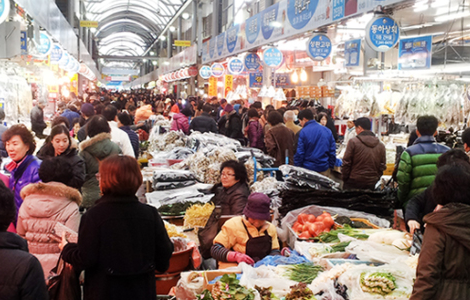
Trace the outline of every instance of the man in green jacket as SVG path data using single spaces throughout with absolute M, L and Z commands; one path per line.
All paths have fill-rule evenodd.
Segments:
M 437 133 L 438 121 L 436 117 L 432 116 L 420 116 L 417 121 L 417 128 L 416 132 L 418 137 L 414 144 L 406 149 L 401 156 L 397 174 L 398 184 L 398 199 L 400 204 L 404 209 L 408 202 L 413 196 L 422 192 L 433 183 L 437 170 L 436 162 L 441 154 L 451 150 L 446 146 L 438 144 L 434 137 Z

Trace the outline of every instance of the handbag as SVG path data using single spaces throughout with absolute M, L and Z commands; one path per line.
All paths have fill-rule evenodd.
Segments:
M 219 221 L 221 214 L 221 210 L 220 206 L 216 206 L 209 218 L 207 222 L 205 227 L 199 230 L 197 235 L 200 243 L 199 250 L 203 258 L 206 259 L 211 258 L 211 248 L 213 244 L 213 241 L 217 235 L 219 231 Z
M 423 236 L 422 232 L 418 229 L 417 228 L 414 232 L 412 240 L 412 244 L 410 250 L 410 254 L 413 255 L 419 254 L 421 250 L 423 240 Z
M 68 263 L 63 260 L 61 255 L 56 266 L 50 272 L 48 279 L 47 287 L 50 300 L 81 300 L 81 290 L 79 281 L 79 277 L 77 273 L 74 269 L 72 265 Z

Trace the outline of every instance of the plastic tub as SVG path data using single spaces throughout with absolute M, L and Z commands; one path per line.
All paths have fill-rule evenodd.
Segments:
M 156 291 L 157 295 L 167 295 L 170 291 L 172 287 L 176 286 L 181 276 L 180 277 L 180 272 L 175 272 L 177 273 L 168 273 L 160 274 L 156 273 L 155 275 L 156 285 Z
M 179 252 L 173 253 L 171 258 L 170 259 L 169 269 L 167 270 L 165 274 L 178 272 L 185 271 L 189 265 L 190 261 L 190 259 L 193 249 L 189 248 L 187 249 Z M 158 273 L 156 274 L 160 274 L 162 273 Z
M 182 159 L 168 159 L 167 162 L 168 162 L 168 166 L 172 166 L 173 165 L 179 163 L 183 161 Z

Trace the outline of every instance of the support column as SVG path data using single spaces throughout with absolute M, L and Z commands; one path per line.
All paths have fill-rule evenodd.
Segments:
M 213 4 L 212 19 L 212 34 L 211 34 L 213 38 L 217 36 L 220 32 L 219 31 L 219 22 L 220 4 L 220 0 L 213 0 L 212 6 Z
M 198 56 L 200 56 L 202 55 L 203 39 L 203 35 L 202 31 L 203 27 L 203 21 L 202 16 L 204 4 L 201 2 L 202 3 L 198 4 L 197 15 L 198 21 L 197 19 L 198 24 L 197 29 L 197 39 L 198 47 L 197 45 Z
M 197 38 L 196 33 L 197 35 L 197 19 L 198 11 L 197 0 L 192 0 L 192 4 L 191 2 L 192 8 L 192 18 L 191 35 L 191 39 L 193 43 L 195 42 Z
M 182 20 L 183 20 L 181 16 L 179 17 L 178 18 L 178 23 L 177 38 L 178 40 L 182 40 L 182 36 L 183 24 Z M 182 47 L 177 47 L 177 53 L 181 52 L 182 51 Z
M 270 67 L 268 67 L 263 61 L 263 86 L 265 86 L 268 88 L 272 86 L 272 73 L 273 69 Z M 272 104 L 271 98 L 267 97 L 263 97 L 262 102 L 264 107 L 267 105 Z
M 172 57 L 172 34 L 170 30 L 168 28 L 167 37 L 167 57 L 170 58 Z
M 74 28 L 75 22 L 74 23 L 75 7 L 75 0 L 68 0 L 68 21 L 71 27 Z

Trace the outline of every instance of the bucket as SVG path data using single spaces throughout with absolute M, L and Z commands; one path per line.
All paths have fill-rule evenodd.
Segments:
M 170 291 L 172 287 L 176 286 L 180 278 L 180 272 L 176 272 L 176 273 L 155 274 L 156 286 L 156 291 L 157 295 L 167 295 Z

